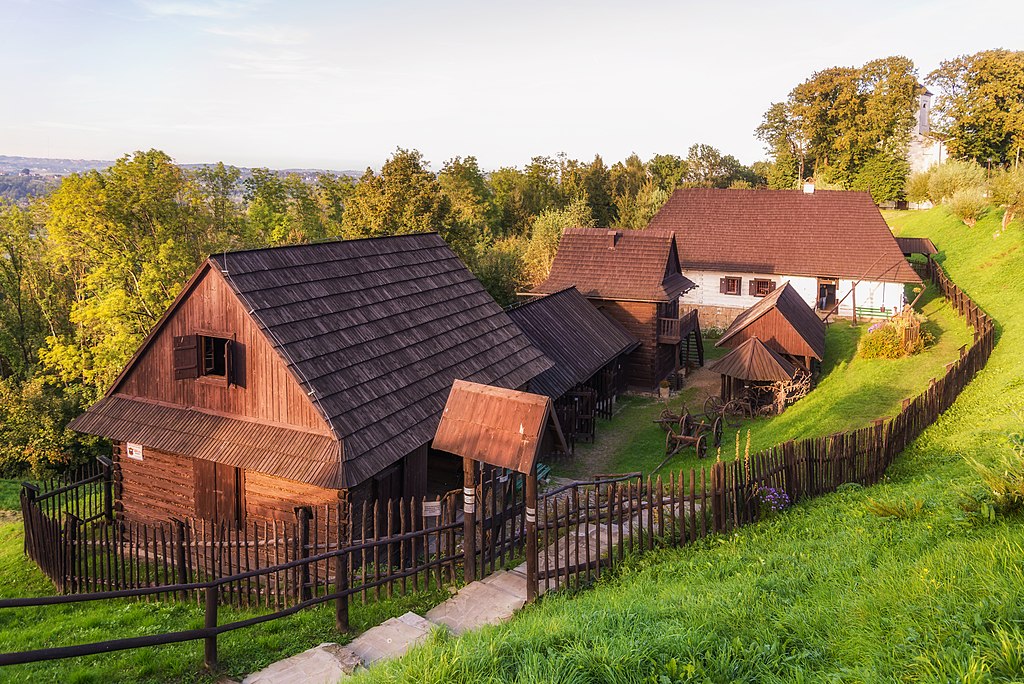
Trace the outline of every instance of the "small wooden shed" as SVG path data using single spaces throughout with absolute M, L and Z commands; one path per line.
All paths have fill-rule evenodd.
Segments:
M 815 312 L 795 290 L 790 283 L 786 282 L 739 315 L 735 319 L 717 343 L 718 347 L 737 349 L 749 340 L 756 338 L 764 345 L 807 371 L 812 371 L 812 361 L 821 362 L 825 352 L 825 324 Z
M 756 337 L 750 337 L 723 357 L 709 364 L 708 369 L 721 374 L 721 397 L 724 402 L 739 396 L 744 387 L 789 380 L 795 377 L 797 370 L 795 366 Z
M 536 346 L 555 365 L 530 381 L 531 391 L 551 397 L 564 432 L 572 445 L 573 439 L 593 439 L 595 431 L 595 415 L 611 418 L 615 398 L 627 387 L 624 367 L 630 355 L 641 343 L 620 324 L 597 309 L 573 286 L 527 302 L 507 310 L 509 316 Z

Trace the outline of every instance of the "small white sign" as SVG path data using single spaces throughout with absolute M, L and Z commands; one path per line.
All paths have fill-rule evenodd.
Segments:
M 126 454 L 128 458 L 135 460 L 142 461 L 143 459 L 143 445 L 132 443 L 127 443 L 127 450 Z
M 423 517 L 439 517 L 441 514 L 441 501 L 423 501 Z

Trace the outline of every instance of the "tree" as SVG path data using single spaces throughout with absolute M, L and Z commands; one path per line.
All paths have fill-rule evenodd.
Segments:
M 654 216 L 669 199 L 670 194 L 655 183 L 653 179 L 649 179 L 635 196 L 621 198 L 617 203 L 619 220 L 617 226 L 632 229 L 641 229 L 646 227 Z
M 67 176 L 49 200 L 49 216 L 46 223 L 53 269 L 71 283 L 70 332 L 54 331 L 40 355 L 45 366 L 65 383 L 82 382 L 95 397 L 110 383 L 204 257 L 222 245 L 200 214 L 194 182 L 162 152 L 152 150 L 122 157 L 109 169 Z
M 973 228 L 978 220 L 985 214 L 989 205 L 981 188 L 976 187 L 959 190 L 951 196 L 948 203 L 950 210 L 967 226 Z
M 470 156 L 465 158 L 455 157 L 447 161 L 438 175 L 438 181 L 442 194 L 448 199 L 455 219 L 476 234 L 482 235 L 490 230 L 490 226 L 495 223 L 496 209 L 493 200 L 493 193 L 475 157 Z
M 611 193 L 617 206 L 622 200 L 634 198 L 649 178 L 646 166 L 637 154 L 633 153 L 623 161 L 613 164 L 610 171 Z
M 1002 170 L 996 173 L 991 180 L 990 184 L 992 201 L 1003 209 L 1002 225 L 1001 230 L 1005 231 L 1018 213 L 1024 210 L 1024 168 L 1017 167 L 1013 169 Z
M 905 194 L 907 200 L 912 203 L 918 204 L 926 202 L 930 200 L 929 190 L 930 174 L 927 170 L 909 175 L 906 185 Z
M 851 184 L 852 189 L 870 192 L 873 200 L 877 205 L 886 202 L 897 202 L 904 199 L 909 173 L 909 163 L 904 156 L 883 152 L 879 152 L 862 164 Z
M 578 198 L 562 209 L 549 209 L 543 212 L 534 220 L 525 256 L 526 266 L 526 275 L 530 282 L 538 283 L 549 275 L 552 262 L 564 229 L 572 227 L 594 227 L 593 219 L 589 206 Z
M 676 155 L 666 154 L 655 154 L 647 163 L 648 174 L 658 188 L 670 194 L 683 185 L 689 173 L 687 161 Z
M 524 256 L 527 250 L 527 241 L 521 237 L 506 237 L 489 244 L 480 244 L 477 257 L 472 265 L 473 272 L 491 296 L 503 307 L 515 303 L 517 293 L 523 291 L 528 284 Z
M 1024 142 L 1024 51 L 1012 51 L 999 49 L 964 55 L 941 62 L 939 67 L 928 75 L 927 82 L 939 88 L 941 93 L 936 102 L 939 128 L 947 137 L 946 142 L 950 155 L 984 164 L 1018 164 Z
M 928 195 L 931 201 L 936 204 L 948 203 L 957 192 L 977 189 L 980 193 L 985 183 L 985 170 L 975 162 L 951 160 L 934 167 L 929 171 Z
M 0 204 L 0 378 L 11 378 L 19 383 L 30 375 L 37 360 L 37 351 L 45 339 L 46 329 L 40 302 L 41 291 L 46 285 L 46 268 L 41 262 L 44 248 L 37 228 L 29 212 L 17 207 Z

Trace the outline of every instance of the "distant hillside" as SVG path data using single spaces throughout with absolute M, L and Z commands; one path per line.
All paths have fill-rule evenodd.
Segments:
M 35 197 L 44 196 L 57 187 L 60 178 L 69 174 L 108 168 L 115 162 L 108 160 L 95 160 L 40 158 L 0 155 L 0 198 L 19 203 Z M 296 175 L 308 182 L 313 182 L 320 173 L 357 178 L 362 175 L 362 171 L 300 168 L 274 169 L 280 175 Z M 180 164 L 182 168 L 193 170 L 213 165 L 208 163 Z M 248 167 L 239 167 L 242 182 L 251 176 L 252 169 Z

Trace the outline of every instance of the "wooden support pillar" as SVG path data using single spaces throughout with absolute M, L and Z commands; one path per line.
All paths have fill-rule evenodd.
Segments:
M 476 461 L 463 457 L 464 476 L 463 499 L 464 525 L 464 579 L 467 584 L 476 580 L 476 470 L 477 466 Z
M 204 628 L 208 630 L 216 629 L 218 620 L 219 586 L 214 584 L 206 587 L 205 603 Z M 218 666 L 217 645 L 217 637 L 215 633 L 204 638 L 204 665 L 208 671 L 216 671 Z
M 536 600 L 539 592 L 538 563 L 537 534 L 537 470 L 535 464 L 530 473 L 526 476 L 525 493 L 526 547 L 527 603 L 531 603 Z
M 851 301 L 853 317 L 852 321 L 854 326 L 858 325 L 857 324 L 857 310 L 855 289 L 857 284 L 854 282 L 851 286 Z

